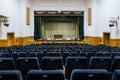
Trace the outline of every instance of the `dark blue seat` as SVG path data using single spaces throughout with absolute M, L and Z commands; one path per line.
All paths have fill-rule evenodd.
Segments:
M 78 53 L 76 52 L 71 52 L 67 51 L 69 52 L 63 52 L 62 56 L 63 58 L 63 65 L 65 65 L 66 58 L 69 56 L 78 56 Z
M 47 51 L 46 56 L 55 57 L 61 57 L 61 53 L 59 52 L 48 52 Z
M 42 60 L 42 69 L 45 70 L 52 70 L 59 69 L 63 69 L 63 61 L 62 57 L 43 57 Z
M 13 58 L 0 58 L 0 70 L 15 70 L 16 68 L 15 63 Z
M 64 72 L 61 70 L 30 70 L 27 75 L 27 79 L 25 80 L 65 80 Z
M 80 56 L 85 57 L 87 57 L 88 61 L 89 61 L 91 57 L 95 56 L 95 53 L 93 52 L 80 52 Z
M 65 68 L 66 78 L 67 79 L 69 80 L 71 75 L 72 70 L 75 69 L 87 69 L 88 67 L 88 66 L 87 62 L 88 64 L 87 59 L 86 57 L 70 57 L 70 56 L 66 58 Z
M 92 69 L 108 69 L 106 70 L 110 71 L 111 61 L 111 57 L 91 57 L 89 64 L 89 68 Z
M 39 61 L 39 65 L 40 63 L 41 64 L 42 58 L 43 57 L 46 55 L 42 52 L 30 52 L 29 55 L 31 57 L 37 57 Z M 41 66 L 41 65 L 40 65 L 40 66 Z
M 15 61 L 18 57 L 26 57 L 27 55 L 27 53 L 25 52 L 14 52 L 11 54 Z
M 10 55 L 9 51 L 3 50 L 1 51 L 0 52 L 0 57 L 3 58 L 9 58 L 10 56 Z
M 107 70 L 103 69 L 74 69 L 72 72 L 70 80 L 109 80 L 109 72 Z
M 120 56 L 115 56 L 112 61 L 111 66 L 111 71 L 114 72 L 114 70 L 119 69 L 120 69 Z
M 38 58 L 36 57 L 21 57 L 17 58 L 16 62 L 16 66 L 18 70 L 20 70 L 23 76 L 23 79 L 27 78 L 26 77 L 27 72 L 32 69 L 36 69 L 36 70 L 40 69 L 39 66 Z
M 103 57 L 111 57 L 111 53 L 109 52 L 98 52 L 97 51 L 96 56 Z
M 118 69 L 114 71 L 112 75 L 112 79 L 110 80 L 120 80 L 120 69 Z
M 0 70 L 0 80 L 23 80 L 22 77 L 21 72 L 17 70 Z

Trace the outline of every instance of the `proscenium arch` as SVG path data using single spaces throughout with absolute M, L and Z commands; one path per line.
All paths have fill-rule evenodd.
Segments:
M 84 38 L 84 12 L 81 13 L 83 14 L 76 14 L 70 13 L 72 14 L 65 14 L 61 13 L 57 14 L 59 13 L 55 14 L 48 14 L 50 13 L 38 14 L 35 10 L 34 15 L 34 39 L 37 40 L 43 38 L 42 34 L 43 36 L 42 25 L 45 20 L 53 20 L 54 22 L 54 20 L 58 21 L 62 20 L 61 21 L 73 20 L 77 20 L 78 24 L 78 36 L 79 34 L 78 38 L 81 40 L 85 39 Z

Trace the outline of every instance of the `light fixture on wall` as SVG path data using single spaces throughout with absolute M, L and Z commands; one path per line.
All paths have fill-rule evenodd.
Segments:
M 9 22 L 8 17 L 1 15 L 0 16 L 0 23 L 3 23 L 5 27 L 6 25 L 8 28 L 9 25 L 8 20 Z
M 118 18 L 114 17 L 111 17 L 109 23 L 109 27 L 119 26 L 118 25 L 118 21 L 116 20 L 119 20 L 119 15 Z

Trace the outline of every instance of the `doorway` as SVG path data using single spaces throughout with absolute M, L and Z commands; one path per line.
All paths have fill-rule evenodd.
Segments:
M 107 46 L 111 45 L 110 44 L 110 33 L 108 32 L 104 32 L 103 35 L 103 44 Z
M 7 34 L 8 46 L 13 46 L 14 44 L 15 37 L 14 32 L 10 32 L 8 33 Z

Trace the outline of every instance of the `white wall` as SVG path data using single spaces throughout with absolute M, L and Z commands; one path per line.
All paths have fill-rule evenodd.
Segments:
M 4 26 L 2 23 L 0 26 L 1 27 L 0 30 L 1 28 L 0 32 L 1 36 L 0 34 L 0 39 L 6 39 L 6 36 L 7 32 L 15 32 L 16 33 L 15 36 L 18 36 L 19 35 L 18 31 L 19 23 L 19 1 L 17 0 L 1 0 L 0 3 L 0 15 L 4 15 L 8 17 L 9 23 L 9 27 Z
M 7 27 L 2 24 L 0 26 L 0 39 L 6 39 L 7 37 L 7 32 L 13 32 L 15 33 L 15 37 L 20 37 L 29 36 L 33 36 L 33 28 L 34 30 L 33 26 L 32 28 L 33 24 L 30 24 L 28 27 L 26 24 L 26 7 L 32 7 L 30 6 L 31 4 L 30 0 L 3 0 L 1 1 L 0 2 L 0 15 L 3 15 L 8 17 L 9 23 L 9 27 Z M 31 12 L 33 11 L 31 10 L 30 10 Z M 30 23 L 32 21 L 31 19 Z M 31 13 L 30 15 L 32 15 Z
M 120 20 L 117 20 L 118 24 L 118 26 L 115 26 L 111 28 L 109 26 L 109 21 L 111 18 L 109 17 L 116 17 L 117 19 L 118 15 L 120 18 L 120 9 L 119 11 L 120 3 L 119 5 L 120 1 L 120 0 L 99 0 L 99 2 L 98 2 L 100 7 L 99 8 L 100 13 L 99 11 L 99 19 L 100 17 L 99 21 L 100 19 L 99 23 L 99 27 L 101 27 L 100 30 L 101 33 L 104 32 L 111 32 L 111 38 L 120 38 Z M 102 35 L 102 34 L 98 34 L 101 35 Z
M 120 17 L 119 5 L 120 1 L 120 0 L 89 0 L 88 3 L 86 10 L 88 7 L 92 7 L 92 25 L 91 27 L 87 26 L 86 31 L 86 35 L 98 36 L 102 37 L 103 36 L 103 32 L 110 32 L 111 34 L 111 38 L 120 38 L 120 20 L 117 20 L 118 24 L 118 26 L 115 26 L 110 28 L 109 25 L 109 21 L 112 19 L 109 17 L 116 17 L 117 19 L 118 15 Z M 87 30 L 88 29 L 90 30 Z

